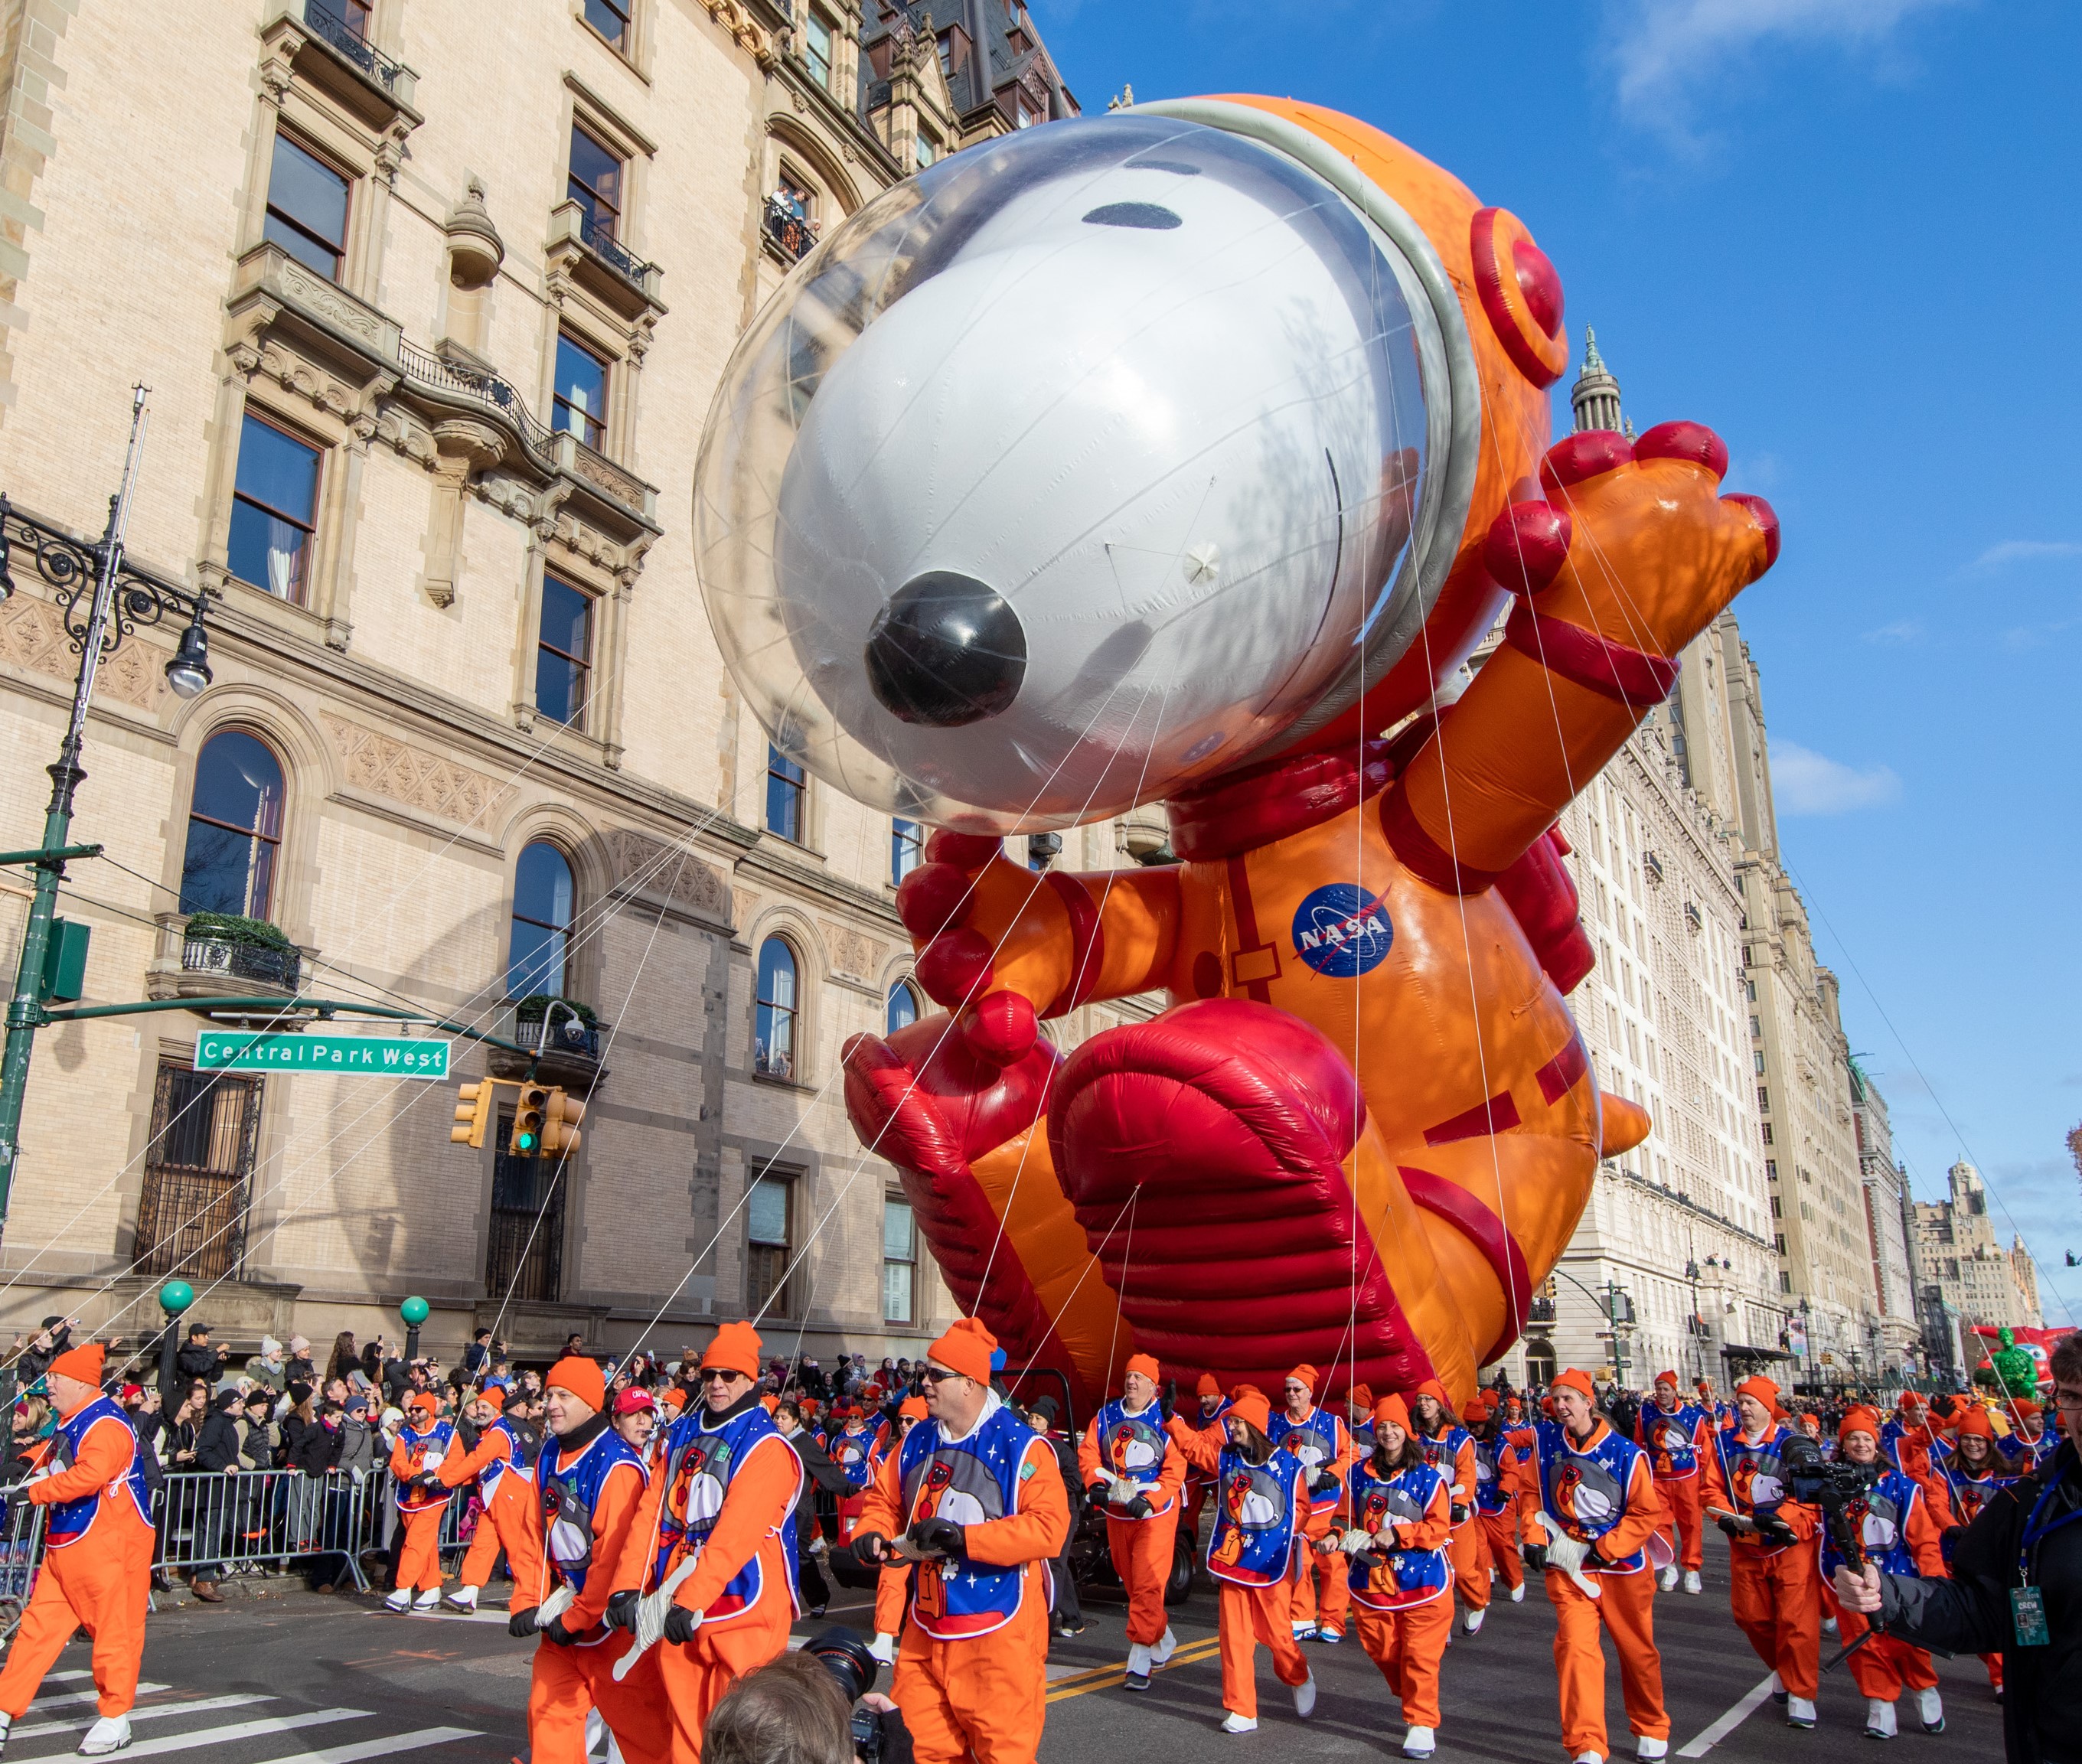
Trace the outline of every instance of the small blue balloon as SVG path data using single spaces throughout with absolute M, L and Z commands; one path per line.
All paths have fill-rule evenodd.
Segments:
M 994 1373 L 1001 1370 L 1006 1363 L 1006 1356 L 1004 1349 L 1001 1348 L 993 1349 L 990 1362 L 992 1369 Z

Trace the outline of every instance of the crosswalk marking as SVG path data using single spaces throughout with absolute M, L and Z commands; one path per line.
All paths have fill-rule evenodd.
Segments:
M 262 1761 L 262 1764 L 360 1764 L 360 1761 L 385 1756 L 392 1753 L 449 1743 L 455 1741 L 481 1737 L 477 1731 L 448 1727 L 438 1727 L 315 1751 L 289 1753 L 273 1759 Z
M 95 1689 L 42 1696 L 33 1699 L 28 1706 L 30 1711 L 96 1702 L 99 1694 Z M 137 1688 L 139 1695 L 163 1691 L 173 1687 L 167 1684 L 141 1682 Z
M 335 1707 L 283 1716 L 266 1717 L 244 1722 L 221 1724 L 184 1733 L 133 1743 L 124 1755 L 131 1758 L 225 1744 L 340 1721 L 367 1718 L 372 1711 Z
M 200 1714 L 236 1707 L 243 1707 L 276 1700 L 272 1696 L 256 1694 L 236 1694 L 192 1702 L 145 1705 L 133 1707 L 129 1712 L 132 1722 L 166 1716 Z M 96 1716 L 82 1716 L 10 1728 L 9 1739 L 19 1741 L 44 1734 L 81 1731 L 92 1725 Z

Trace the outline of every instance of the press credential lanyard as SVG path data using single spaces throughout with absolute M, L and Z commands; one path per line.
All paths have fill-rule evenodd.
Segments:
M 2032 1551 L 2045 1536 L 2082 1518 L 2082 1506 L 2079 1506 L 2048 1524 L 2041 1525 L 2040 1519 L 2062 1484 L 2055 1480 L 2042 1491 L 2027 1521 L 2021 1551 L 2021 1585 L 2009 1593 L 2014 1631 L 2018 1647 L 2046 1646 L 2050 1641 L 2041 1589 L 2030 1584 Z

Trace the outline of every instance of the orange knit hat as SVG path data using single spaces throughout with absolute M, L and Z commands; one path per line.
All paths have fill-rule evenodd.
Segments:
M 49 1364 L 48 1372 L 99 1387 L 103 1379 L 106 1349 L 100 1342 L 90 1342 L 73 1347 L 59 1355 Z
M 704 1352 L 701 1363 L 702 1370 L 716 1369 L 734 1371 L 755 1381 L 761 1376 L 762 1340 L 751 1322 L 740 1320 L 722 1324 Z
M 1124 1373 L 1140 1373 L 1153 1383 L 1160 1380 L 1160 1369 L 1158 1362 L 1153 1356 L 1141 1352 L 1130 1356 L 1126 1363 Z
M 914 1396 L 907 1398 L 899 1405 L 898 1415 L 921 1420 L 928 1417 L 928 1408 L 923 1398 Z
M 439 1400 L 432 1392 L 420 1391 L 411 1394 L 407 1400 L 407 1407 L 409 1411 L 436 1416 L 439 1409 Z
M 1210 1373 L 1204 1373 L 1200 1375 L 1196 1386 L 1196 1395 L 1202 1396 L 1218 1396 L 1222 1394 L 1220 1382 Z
M 930 1345 L 928 1359 L 986 1386 L 992 1377 L 991 1356 L 999 1344 L 992 1332 L 976 1317 L 958 1318 L 945 1333 Z
M 1262 1434 L 1269 1434 L 1271 1412 L 1269 1401 L 1255 1390 L 1248 1390 L 1233 1398 L 1229 1414 L 1249 1424 Z
M 1735 1394 L 1738 1397 L 1747 1395 L 1764 1406 L 1774 1419 L 1783 1418 L 1785 1412 L 1780 1404 L 1780 1389 L 1774 1381 L 1760 1375 L 1754 1375 L 1743 1381 L 1736 1387 Z
M 1570 1367 L 1558 1373 L 1550 1382 L 1550 1391 L 1567 1388 L 1575 1389 L 1587 1399 L 1595 1401 L 1595 1389 L 1590 1375 L 1580 1369 Z
M 1406 1434 L 1411 1431 L 1411 1419 L 1406 1402 L 1401 1394 L 1391 1393 L 1378 1400 L 1372 1410 L 1372 1418 L 1376 1428 L 1384 1423 L 1392 1423 Z
M 1877 1444 L 1881 1434 L 1882 1424 L 1879 1417 L 1870 1407 L 1857 1406 L 1847 1412 L 1840 1425 L 1838 1436 L 1840 1442 L 1846 1442 L 1850 1434 L 1861 1431 L 1869 1434 Z
M 1314 1366 L 1304 1362 L 1294 1367 L 1287 1376 L 1288 1379 L 1303 1383 L 1313 1396 L 1317 1387 L 1320 1375 Z
M 1351 1406 L 1362 1412 L 1370 1413 L 1376 1400 L 1369 1386 L 1363 1383 L 1353 1385 L 1348 1394 L 1348 1400 Z
M 1987 1408 L 1977 1403 L 1970 1404 L 1958 1418 L 1956 1430 L 1958 1436 L 1962 1438 L 1970 1434 L 1977 1435 L 1992 1442 L 1996 1436 Z
M 545 1379 L 545 1389 L 562 1389 L 598 1412 L 605 1404 L 605 1379 L 596 1362 L 580 1356 L 566 1356 L 554 1365 Z

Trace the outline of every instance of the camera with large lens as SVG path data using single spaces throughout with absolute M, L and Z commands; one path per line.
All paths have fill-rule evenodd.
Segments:
M 1822 1506 L 1827 1512 L 1860 1497 L 1878 1482 L 1882 1467 L 1878 1464 L 1859 1466 L 1844 1460 L 1824 1461 L 1819 1444 L 1802 1435 L 1788 1442 L 1780 1457 L 1790 1494 L 1796 1501 Z
M 859 1707 L 861 1699 L 875 1688 L 879 1665 L 858 1634 L 845 1626 L 832 1626 L 806 1643 L 803 1652 L 819 1660 L 834 1677 L 846 1699 L 850 1712 L 850 1732 L 855 1754 L 866 1764 L 879 1764 L 883 1756 L 883 1730 L 876 1711 Z

